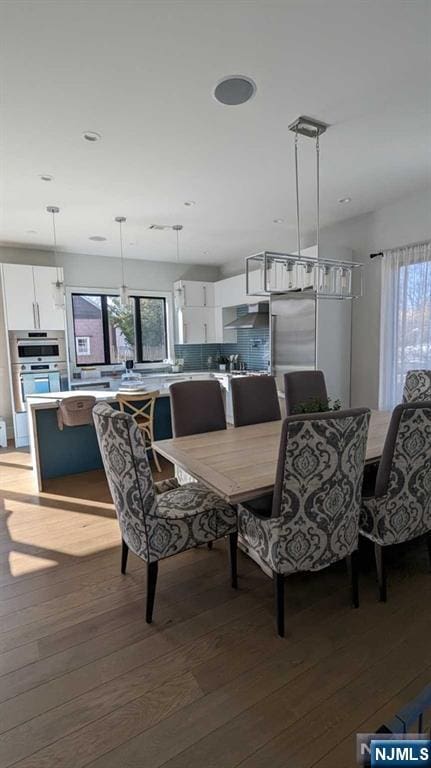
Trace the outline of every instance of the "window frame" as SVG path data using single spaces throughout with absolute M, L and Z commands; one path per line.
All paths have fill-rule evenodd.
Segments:
M 99 367 L 122 368 L 124 363 L 110 362 L 108 311 L 107 304 L 108 298 L 119 298 L 119 294 L 115 289 L 80 286 L 66 287 L 67 321 L 69 344 L 69 353 L 72 364 L 79 368 L 92 367 Z M 129 297 L 135 301 L 135 340 L 136 366 L 142 369 L 167 366 L 172 364 L 174 349 L 173 306 L 172 293 L 164 291 L 148 291 L 134 290 Z M 82 363 L 77 361 L 77 355 L 75 339 L 75 326 L 73 308 L 73 295 L 96 296 L 101 298 L 101 303 L 104 349 L 104 361 L 96 363 Z M 164 361 L 142 361 L 142 336 L 140 319 L 136 310 L 141 298 L 162 299 L 164 303 L 165 317 L 165 338 L 167 357 Z M 139 332 L 136 331 L 139 324 Z

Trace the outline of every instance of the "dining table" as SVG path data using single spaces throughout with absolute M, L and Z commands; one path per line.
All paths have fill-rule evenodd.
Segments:
M 235 504 L 256 498 L 271 492 L 274 487 L 280 439 L 282 420 L 273 421 L 157 441 L 151 447 L 161 455 L 225 499 L 228 503 Z M 381 456 L 391 416 L 391 412 L 371 410 L 366 456 L 366 464 L 378 461 Z

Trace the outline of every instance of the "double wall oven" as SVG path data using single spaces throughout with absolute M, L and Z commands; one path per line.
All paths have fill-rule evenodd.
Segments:
M 65 335 L 64 331 L 51 331 L 36 330 L 32 331 L 9 331 L 9 340 L 14 404 L 15 413 L 26 411 L 26 397 L 35 394 L 54 392 L 68 389 L 68 383 Z

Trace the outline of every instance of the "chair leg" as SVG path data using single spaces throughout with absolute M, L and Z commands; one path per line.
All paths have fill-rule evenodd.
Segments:
M 121 564 L 121 573 L 124 574 L 126 573 L 127 562 L 128 558 L 128 553 L 129 549 L 127 543 L 126 543 L 123 538 L 122 543 Z
M 429 567 L 431 572 L 431 531 L 429 531 L 426 535 L 426 539 L 428 552 L 429 558 Z
M 158 571 L 158 561 L 154 561 L 156 562 L 147 563 L 147 593 L 146 616 L 146 623 L 152 623 L 153 610 L 154 604 Z
M 346 557 L 346 561 L 349 579 L 350 587 L 351 599 L 352 607 L 357 608 L 359 607 L 359 587 L 358 578 L 359 574 L 358 561 L 358 551 L 356 550 Z
M 382 602 L 386 602 L 387 598 L 386 573 L 384 553 L 384 548 L 375 542 L 374 547 L 375 557 L 377 573 L 379 590 L 379 600 Z
M 160 473 L 161 472 L 161 468 L 157 452 L 153 449 L 152 448 L 152 452 L 153 460 L 154 462 L 158 472 Z
M 284 618 L 284 587 L 285 579 L 284 575 L 273 572 L 275 592 L 277 627 L 278 634 L 281 638 L 285 636 Z
M 229 554 L 230 560 L 231 580 L 231 584 L 234 589 L 238 589 L 237 568 L 237 546 L 238 534 L 235 530 L 235 532 L 229 534 Z

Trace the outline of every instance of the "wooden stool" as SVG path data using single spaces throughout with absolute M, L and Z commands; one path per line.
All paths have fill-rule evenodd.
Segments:
M 146 449 L 148 450 L 152 449 L 152 444 L 154 440 L 154 411 L 156 399 L 159 395 L 159 390 L 149 392 L 147 391 L 128 393 L 117 393 L 116 399 L 119 403 L 121 412 L 128 412 L 132 415 L 138 426 L 144 434 Z M 162 472 L 156 450 L 153 451 L 153 458 L 158 472 Z M 133 404 L 137 402 L 141 403 L 140 408 Z

